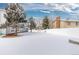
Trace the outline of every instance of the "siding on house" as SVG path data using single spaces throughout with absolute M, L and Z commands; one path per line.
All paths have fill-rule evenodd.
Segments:
M 68 20 L 64 21 L 61 21 L 61 26 L 59 27 L 64 28 L 76 28 L 74 27 L 78 28 L 79 26 L 79 20 Z
M 79 20 L 61 20 L 59 16 L 57 17 L 56 18 L 53 22 L 52 26 L 54 27 L 52 28 L 79 28 Z

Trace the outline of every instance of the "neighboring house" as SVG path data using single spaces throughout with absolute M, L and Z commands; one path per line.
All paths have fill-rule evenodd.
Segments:
M 59 16 L 57 17 L 56 18 L 53 22 L 53 28 L 76 28 L 74 27 L 79 28 L 79 20 L 61 20 Z
M 6 17 L 5 19 L 4 14 L 6 14 L 6 11 L 4 9 L 0 9 L 0 33 L 3 32 L 1 33 L 6 34 L 6 28 L 5 25 L 6 27 L 5 21 L 6 23 Z M 26 25 L 28 25 L 26 21 L 23 21 L 19 23 L 18 26 L 19 30 L 18 28 L 18 32 L 27 32 L 28 30 L 28 26 Z M 12 26 L 11 25 L 8 29 L 8 33 L 15 33 L 15 28 Z
M 63 28 L 76 28 L 74 27 L 79 28 L 79 20 L 62 20 L 61 23 L 60 27 Z
M 4 14 L 6 14 L 6 11 L 4 9 L 0 9 L 0 26 L 3 24 L 5 24 L 6 18 L 5 20 Z
M 28 32 L 28 23 L 26 22 L 21 22 L 23 23 L 19 23 L 18 26 L 19 27 L 18 32 Z

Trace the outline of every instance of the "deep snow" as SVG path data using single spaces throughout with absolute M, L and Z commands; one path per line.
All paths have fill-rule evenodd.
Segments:
M 39 54 L 43 55 L 48 54 L 46 55 L 51 54 L 79 54 L 79 45 L 74 44 L 70 43 L 69 44 L 69 39 L 74 40 L 79 40 L 78 33 L 77 35 L 78 31 L 78 28 L 76 33 L 75 31 L 73 32 L 72 28 L 71 30 L 65 29 L 61 29 L 63 30 L 62 32 L 60 28 L 59 30 L 56 29 L 52 30 L 51 28 L 51 32 L 48 30 L 43 31 L 39 32 L 35 32 L 35 31 L 31 33 L 32 32 L 20 33 L 18 37 L 14 38 L 0 38 L 0 54 L 24 54 L 28 55 L 29 54 L 34 55 L 38 55 Z M 68 33 L 66 36 L 65 34 L 69 31 L 70 33 L 70 30 L 72 34 L 70 34 Z M 68 37 L 68 34 L 70 35 Z M 76 30 L 75 28 L 74 30 Z

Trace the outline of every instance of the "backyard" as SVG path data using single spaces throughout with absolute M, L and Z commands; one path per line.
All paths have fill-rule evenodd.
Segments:
M 25 54 L 28 55 L 26 54 L 34 55 L 38 55 L 39 54 L 44 55 L 42 54 L 46 55 L 51 54 L 49 55 L 56 54 L 79 54 L 79 45 L 77 44 L 70 43 L 69 40 L 77 40 L 79 43 L 78 39 L 79 40 L 78 34 L 79 35 L 78 29 L 74 29 L 76 28 L 72 29 L 68 29 L 70 30 L 66 29 L 62 29 L 56 30 L 58 29 L 53 29 L 51 33 L 50 31 L 52 30 L 48 31 L 50 30 L 45 30 L 40 32 L 36 31 L 31 32 L 19 33 L 19 35 L 17 37 L 13 38 L 0 38 L 0 54 Z

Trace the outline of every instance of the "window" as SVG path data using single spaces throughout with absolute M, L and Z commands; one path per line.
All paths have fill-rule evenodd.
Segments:
M 24 24 L 21 24 L 20 27 L 23 28 L 24 28 Z
M 70 22 L 67 22 L 67 25 L 70 25 Z
M 76 26 L 78 26 L 78 22 L 76 22 Z

